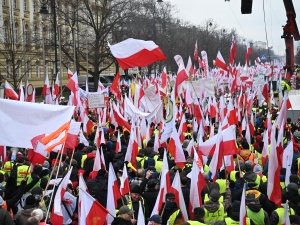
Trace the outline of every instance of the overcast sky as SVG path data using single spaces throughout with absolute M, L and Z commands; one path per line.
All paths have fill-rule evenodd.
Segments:
M 182 20 L 187 21 L 194 25 L 203 24 L 209 17 L 218 24 L 220 28 L 224 28 L 228 29 L 235 28 L 240 36 L 242 36 L 247 39 L 255 41 L 261 41 L 266 42 L 263 7 L 263 1 L 265 2 L 265 15 L 269 47 L 272 46 L 276 54 L 284 55 L 285 49 L 285 40 L 280 38 L 283 33 L 282 26 L 286 24 L 286 14 L 284 5 L 282 0 L 253 0 L 252 14 L 241 14 L 241 0 L 230 0 L 230 2 L 223 0 L 168 0 L 171 4 L 175 6 L 178 12 L 175 16 Z M 298 14 L 296 18 L 298 29 L 300 28 L 300 0 L 293 0 L 295 11 Z M 300 41 L 294 43 L 295 49 L 300 45 Z

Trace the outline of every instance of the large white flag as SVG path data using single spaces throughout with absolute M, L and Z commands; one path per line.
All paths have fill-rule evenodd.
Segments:
M 0 99 L 0 145 L 9 146 L 28 148 L 32 148 L 31 139 L 39 135 L 51 133 L 55 131 L 71 119 L 75 107 L 71 106 L 50 105 L 16 101 L 5 99 Z

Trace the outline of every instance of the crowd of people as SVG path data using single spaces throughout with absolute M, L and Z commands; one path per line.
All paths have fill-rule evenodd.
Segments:
M 119 183 L 122 178 L 125 162 L 130 186 L 130 192 L 119 199 L 116 209 L 116 216 L 113 221 L 112 225 L 131 224 L 176 225 L 183 224 L 241 224 L 240 215 L 244 183 L 247 189 L 245 199 L 247 219 L 246 224 L 257 225 L 268 224 L 272 225 L 281 224 L 284 218 L 284 208 L 288 207 L 290 224 L 300 224 L 300 205 L 299 172 L 298 168 L 300 157 L 298 140 L 300 139 L 300 120 L 292 121 L 289 117 L 286 122 L 284 141 L 285 146 L 293 140 L 293 159 L 289 184 L 285 186 L 285 170 L 281 169 L 280 178 L 282 190 L 277 194 L 282 196 L 282 205 L 278 206 L 267 197 L 268 161 L 264 162 L 262 158 L 263 139 L 267 110 L 266 105 L 252 109 L 255 116 L 255 131 L 249 144 L 245 137 L 245 132 L 241 128 L 241 124 L 236 125 L 236 142 L 239 154 L 234 155 L 235 168 L 231 170 L 225 167 L 219 170 L 215 181 L 211 176 L 208 168 L 211 158 L 203 165 L 203 176 L 206 182 L 201 193 L 202 203 L 191 211 L 190 198 L 190 179 L 188 175 L 193 167 L 193 157 L 185 150 L 192 140 L 197 147 L 198 133 L 193 131 L 192 126 L 193 115 L 186 113 L 187 128 L 182 146 L 186 159 L 183 169 L 176 164 L 172 155 L 167 152 L 167 160 L 171 183 L 178 171 L 180 175 L 181 189 L 186 209 L 189 214 L 189 218 L 184 218 L 182 210 L 178 204 L 178 196 L 173 192 L 168 192 L 164 197 L 162 205 L 158 212 L 153 212 L 160 189 L 160 181 L 163 165 L 164 153 L 168 148 L 167 143 L 158 148 L 158 152 L 154 151 L 154 137 L 157 132 L 161 132 L 158 125 L 154 123 L 150 125 L 150 141 L 144 140 L 136 158 L 136 167 L 124 160 L 128 147 L 130 132 L 124 128 L 111 123 L 102 124 L 105 140 L 99 148 L 103 153 L 105 164 L 98 172 L 96 177 L 90 176 L 93 169 L 97 148 L 94 143 L 96 129 L 90 134 L 85 134 L 89 144 L 78 143 L 75 149 L 65 149 L 60 161 L 57 152 L 52 152 L 42 165 L 36 165 L 30 169 L 30 162 L 27 157 L 27 150 L 18 148 L 18 153 L 13 158 L 13 148 L 7 150 L 8 160 L 1 165 L 0 178 L 0 225 L 21 225 L 48 224 L 54 199 L 50 197 L 52 192 L 56 193 L 56 187 L 72 166 L 72 171 L 67 189 L 62 202 L 63 224 L 78 224 L 78 195 L 79 173 L 83 176 L 89 192 L 102 206 L 106 207 L 108 201 L 107 196 L 108 188 L 108 168 L 111 163 Z M 270 113 L 274 122 L 278 114 L 278 108 L 272 106 Z M 205 134 L 202 141 L 208 140 L 212 127 L 205 127 Z M 118 134 L 120 134 L 121 146 L 120 152 L 116 152 Z M 143 210 L 143 221 L 138 221 L 139 210 Z M 218 129 L 218 122 L 216 122 L 214 128 L 216 133 Z M 89 118 L 97 122 L 91 113 Z M 180 121 L 178 120 L 176 125 L 178 129 Z

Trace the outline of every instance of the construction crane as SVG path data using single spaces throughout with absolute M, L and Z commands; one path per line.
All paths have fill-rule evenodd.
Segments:
M 294 70 L 294 40 L 299 42 L 300 38 L 300 37 L 297 25 L 295 18 L 296 18 L 296 14 L 294 9 L 293 2 L 292 0 L 283 0 L 286 12 L 287 20 L 286 24 L 283 28 L 283 35 L 280 37 L 285 39 L 286 51 L 286 63 L 284 68 L 285 68 L 287 72 L 286 76 L 287 80 L 291 80 L 290 79 Z

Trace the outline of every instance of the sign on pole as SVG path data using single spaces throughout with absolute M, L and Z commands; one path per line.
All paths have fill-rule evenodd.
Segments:
M 98 108 L 105 107 L 105 101 L 104 96 L 103 94 L 95 93 L 89 93 L 88 96 L 88 100 L 89 108 Z

